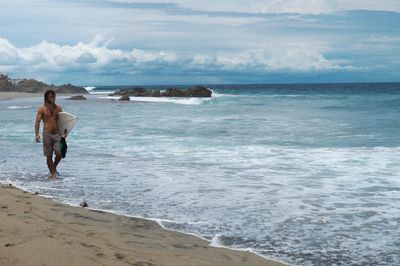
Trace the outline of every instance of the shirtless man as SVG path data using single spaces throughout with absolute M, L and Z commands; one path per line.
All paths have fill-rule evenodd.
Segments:
M 40 142 L 40 136 L 39 132 L 40 122 L 42 119 L 44 124 L 43 129 L 43 144 L 44 154 L 47 158 L 47 165 L 52 176 L 54 179 L 57 175 L 56 167 L 61 160 L 60 143 L 62 136 L 59 132 L 58 113 L 62 111 L 61 107 L 55 104 L 56 93 L 52 90 L 48 90 L 44 95 L 44 104 L 39 107 L 36 119 L 35 128 L 36 142 Z M 53 163 L 53 152 L 56 154 L 55 158 Z

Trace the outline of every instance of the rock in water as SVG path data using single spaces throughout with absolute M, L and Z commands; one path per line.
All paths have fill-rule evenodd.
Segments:
M 188 88 L 185 92 L 184 90 L 185 97 L 211 97 L 212 95 L 212 91 L 206 88 L 201 86 L 196 86 L 198 87 Z
M 88 207 L 88 205 L 85 199 L 80 203 L 81 208 L 82 207 Z
M 86 97 L 85 97 L 82 95 L 77 95 L 75 96 L 70 96 L 72 97 L 65 99 L 68 100 L 87 100 Z
M 122 96 L 119 100 L 120 101 L 129 101 L 130 99 L 131 98 L 127 95 Z
M 159 89 L 146 89 L 138 87 L 136 88 L 124 89 L 114 92 L 108 96 L 121 96 L 144 97 L 212 97 L 212 91 L 206 87 L 200 86 L 196 87 L 192 87 L 185 89 L 187 90 L 183 90 L 176 88 L 169 88 L 165 91 L 161 93 Z
M 176 88 L 168 88 L 168 89 L 160 95 L 163 97 L 183 97 L 185 96 L 183 91 L 180 90 Z

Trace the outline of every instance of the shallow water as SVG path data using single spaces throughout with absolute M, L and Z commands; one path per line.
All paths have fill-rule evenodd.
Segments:
M 102 89 L 94 89 L 86 101 L 67 101 L 60 95 L 57 100 L 64 110 L 78 116 L 80 120 L 69 137 L 67 158 L 60 163 L 61 180 L 49 180 L 41 144 L 34 143 L 34 123 L 37 109 L 42 99 L 18 99 L 0 102 L 0 179 L 77 206 L 84 197 L 91 207 L 159 220 L 164 227 L 199 235 L 217 245 L 250 249 L 265 256 L 300 265 L 327 265 L 331 264 L 354 265 L 398 265 L 400 261 L 400 212 L 398 208 L 400 200 L 400 84 L 317 84 L 312 85 L 282 85 L 212 86 L 214 97 L 210 99 L 144 99 L 136 99 L 132 102 L 124 103 L 103 98 Z

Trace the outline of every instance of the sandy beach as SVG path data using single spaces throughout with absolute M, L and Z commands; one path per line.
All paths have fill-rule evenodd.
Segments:
M 8 100 L 18 98 L 24 98 L 39 97 L 43 97 L 43 93 L 33 93 L 15 92 L 0 92 L 0 100 Z
M 9 92 L 1 91 L 0 94 L 0 101 L 11 100 L 11 99 L 24 98 L 30 98 L 39 97 L 43 97 L 43 93 L 37 93 L 19 92 Z
M 16 92 L 0 92 L 0 101 L 4 101 L 8 100 L 24 98 L 43 98 L 44 94 L 45 93 L 34 93 Z M 57 94 L 57 96 L 58 98 L 63 97 L 63 98 L 72 96 L 76 95 L 80 95 L 78 94 Z
M 155 222 L 143 219 L 127 217 L 78 207 L 71 207 L 37 195 L 23 191 L 7 184 L 0 184 L 0 237 L 1 241 L 0 252 L 0 265 L 7 265 L 169 265 L 283 265 L 276 262 L 268 260 L 249 252 L 210 247 L 208 242 L 196 237 L 163 229 Z

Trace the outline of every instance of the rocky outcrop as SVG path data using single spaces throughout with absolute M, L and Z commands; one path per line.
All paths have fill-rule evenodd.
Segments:
M 183 90 L 176 88 L 168 88 L 165 92 L 161 92 L 157 89 L 146 89 L 139 87 L 128 89 L 124 89 L 117 91 L 109 96 L 121 96 L 144 97 L 212 97 L 212 91 L 202 86 L 198 86 L 196 87 L 191 87 Z
M 201 86 L 199 86 L 195 87 L 189 88 L 184 92 L 185 96 L 186 97 L 211 97 L 212 95 L 212 91 L 206 88 Z
M 68 100 L 87 100 L 86 97 L 85 97 L 82 95 L 77 95 L 75 96 L 70 96 L 72 97 L 65 99 Z
M 5 75 L 0 74 L 0 91 L 7 92 L 11 91 L 12 87 L 13 89 L 13 84 L 11 80 Z
M 134 97 L 160 97 L 160 90 L 155 89 L 151 90 L 147 90 L 143 88 L 139 87 L 135 88 L 127 89 L 125 89 L 117 91 L 114 93 L 110 95 L 113 96 L 124 96 L 126 95 Z
M 168 89 L 160 95 L 163 97 L 185 97 L 185 93 L 182 91 L 176 88 L 168 88 Z
M 120 101 L 130 101 L 130 97 L 127 95 L 122 96 L 119 100 Z
M 60 86 L 52 86 L 56 88 L 52 90 L 54 90 L 59 93 L 70 94 L 80 93 L 84 94 L 88 94 L 87 90 L 82 87 L 75 86 L 70 84 L 64 84 Z
M 45 92 L 46 90 L 50 89 L 50 86 L 42 82 L 31 79 L 22 79 L 24 80 L 15 81 L 14 86 L 14 91 L 20 92 L 37 93 Z
M 77 93 L 82 94 L 89 94 L 84 88 L 71 85 L 72 84 L 66 84 L 59 86 L 51 85 L 32 79 L 21 79 L 19 80 L 15 79 L 11 79 L 6 75 L 0 74 L 0 91 L 7 92 L 16 92 L 39 93 L 43 93 L 50 89 L 54 90 L 58 94 L 73 94 Z

